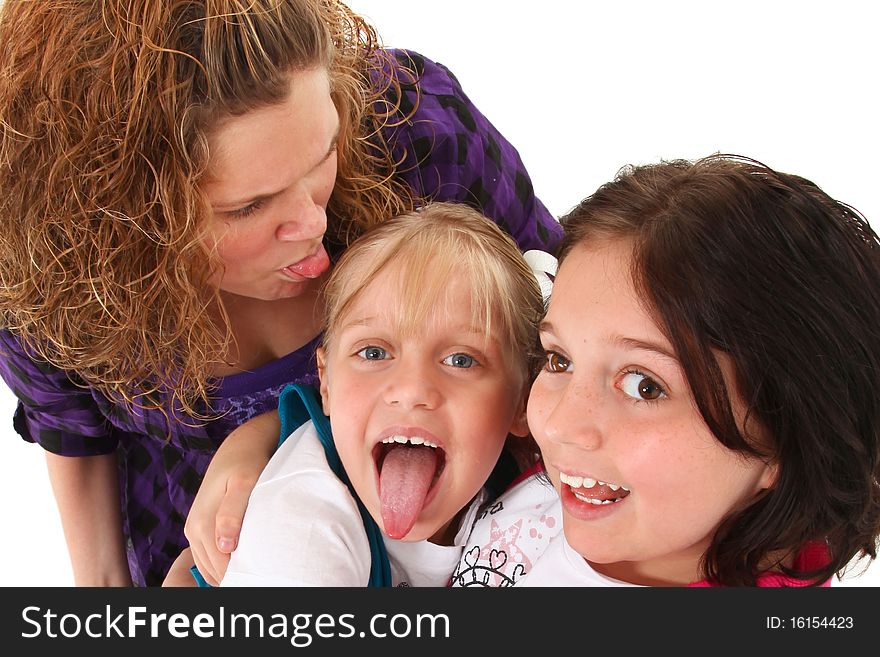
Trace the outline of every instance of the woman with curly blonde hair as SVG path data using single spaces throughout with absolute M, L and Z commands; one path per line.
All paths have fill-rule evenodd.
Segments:
M 22 437 L 44 446 L 77 584 L 159 584 L 185 542 L 183 525 L 207 466 L 224 437 L 245 420 L 274 407 L 285 383 L 315 381 L 314 354 L 325 309 L 320 289 L 335 259 L 365 228 L 434 199 L 470 203 L 510 232 L 522 249 L 553 250 L 561 234 L 557 223 L 536 198 L 518 154 L 472 105 L 447 69 L 415 53 L 380 49 L 374 29 L 336 0 L 219 0 L 156 2 L 148 0 L 5 0 L 0 23 L 0 373 L 20 400 L 13 424 Z M 228 451 L 227 464 L 252 451 L 254 463 L 266 463 L 267 451 L 241 445 Z

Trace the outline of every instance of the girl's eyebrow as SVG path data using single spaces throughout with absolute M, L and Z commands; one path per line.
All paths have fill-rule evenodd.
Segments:
M 655 341 L 638 339 L 618 335 L 612 337 L 612 343 L 627 349 L 635 349 L 653 352 L 678 364 L 679 362 L 673 351 L 669 345 Z M 539 333 L 545 334 L 555 335 L 555 330 L 553 324 L 546 320 L 542 320 L 539 325 Z
M 616 336 L 612 342 L 628 349 L 635 349 L 653 352 L 678 364 L 678 360 L 668 345 L 653 341 L 647 340 L 642 340 L 620 336 Z
M 363 316 L 355 318 L 346 318 L 342 321 L 339 322 L 339 328 L 345 329 L 362 326 L 369 326 L 376 322 L 377 317 L 369 316 L 366 317 Z
M 378 315 L 372 316 L 363 316 L 351 318 L 347 318 L 343 321 L 339 322 L 339 328 L 342 330 L 358 327 L 368 327 L 385 320 Z M 467 334 L 481 336 L 486 336 L 490 339 L 497 341 L 495 337 L 487 335 L 483 327 L 477 325 L 465 324 L 454 326 L 450 330 L 463 334 Z
M 546 320 L 542 320 L 539 324 L 538 329 L 539 333 L 546 333 L 555 334 L 554 327 L 550 322 Z

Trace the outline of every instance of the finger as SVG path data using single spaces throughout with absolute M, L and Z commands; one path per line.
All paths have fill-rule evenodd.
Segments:
M 193 555 L 195 563 L 200 573 L 207 583 L 212 586 L 219 586 L 221 580 L 228 566 L 229 559 L 229 555 L 219 552 L 216 546 L 212 536 L 208 542 L 200 542 L 197 547 L 193 546 Z
M 194 563 L 202 577 L 210 584 L 214 578 L 210 561 L 202 545 L 194 543 L 191 543 L 190 547 Z
M 211 514 L 212 521 L 209 525 L 200 520 L 201 514 L 197 512 L 197 505 L 193 504 L 184 526 L 184 534 L 190 544 L 191 555 L 197 568 L 205 581 L 212 585 L 216 584 L 216 572 L 208 547 L 213 544 L 213 514 Z
M 224 576 L 229 564 L 230 556 L 216 551 L 217 550 L 212 550 L 211 555 L 213 559 L 212 563 L 213 569 L 213 573 L 212 580 L 208 582 L 212 586 L 219 586 Z
M 250 494 L 256 482 L 253 478 L 234 477 L 229 480 L 226 492 L 217 510 L 215 522 L 215 536 L 217 551 L 229 555 L 237 546 L 240 535 L 243 517 L 247 506 Z

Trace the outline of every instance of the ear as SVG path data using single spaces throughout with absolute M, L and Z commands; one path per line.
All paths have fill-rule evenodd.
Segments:
M 526 412 L 528 396 L 528 386 L 522 396 L 510 427 L 509 433 L 519 437 L 525 437 L 529 435 L 529 430 Z
M 329 393 L 327 372 L 326 363 L 326 351 L 323 346 L 316 349 L 317 370 L 320 382 L 319 389 L 322 402 L 323 411 L 325 415 L 330 416 L 330 410 Z
M 778 461 L 774 460 L 765 464 L 764 469 L 759 480 L 759 490 L 766 490 L 774 487 L 778 479 L 779 472 Z

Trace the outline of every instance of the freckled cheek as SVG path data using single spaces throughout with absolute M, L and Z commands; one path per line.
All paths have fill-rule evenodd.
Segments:
M 713 523 L 731 505 L 730 494 L 726 493 L 730 486 L 731 464 L 712 435 L 706 431 L 695 431 L 692 423 L 670 424 L 667 429 L 644 432 L 632 446 L 628 469 L 623 473 L 631 478 L 630 483 L 653 508 L 666 507 L 670 514 L 685 513 L 696 523 L 698 517 L 710 518 Z
M 682 450 L 675 426 L 665 429 L 632 427 L 620 434 L 614 442 L 614 460 L 619 471 L 625 479 L 628 486 L 644 494 L 652 493 L 668 497 L 689 490 L 695 468 L 699 468 L 699 463 L 690 450 Z
M 344 409 L 343 414 L 348 417 L 358 415 L 357 410 L 367 408 L 369 404 L 371 387 L 360 380 L 358 376 L 353 376 L 349 373 L 335 375 L 328 371 L 327 378 L 331 395 L 331 403 L 337 405 L 336 408 Z M 357 404 L 352 404 L 352 400 L 357 400 Z
M 222 285 L 223 281 L 236 280 L 248 275 L 248 271 L 264 260 L 267 250 L 250 236 L 246 234 L 240 235 L 241 231 L 229 229 L 206 238 L 205 243 L 208 250 L 215 250 L 222 266 L 210 280 L 210 285 Z
M 229 268 L 233 268 L 245 261 L 264 257 L 267 252 L 267 240 L 263 238 L 257 230 L 240 226 L 230 226 L 219 233 L 219 239 L 215 242 L 217 246 L 217 252 L 222 262 Z
M 331 407 L 333 434 L 346 469 L 370 472 L 372 467 L 372 462 L 364 458 L 363 453 L 368 440 L 368 435 L 371 430 L 369 423 L 372 406 L 366 404 L 355 406 L 351 404 L 352 394 L 351 388 L 339 389 L 331 386 Z
M 529 429 L 536 441 L 541 445 L 546 438 L 544 428 L 545 430 L 546 420 L 551 408 L 552 401 L 549 396 L 540 384 L 537 381 L 532 387 L 527 404 L 527 421 Z
M 466 416 L 468 420 L 460 419 L 461 423 L 468 422 L 474 434 L 489 436 L 502 435 L 506 437 L 515 412 L 515 407 L 513 402 L 507 394 L 497 394 L 495 395 L 481 395 L 470 397 L 449 397 L 447 403 L 450 408 L 460 409 L 462 419 Z

